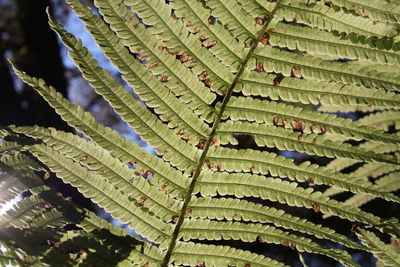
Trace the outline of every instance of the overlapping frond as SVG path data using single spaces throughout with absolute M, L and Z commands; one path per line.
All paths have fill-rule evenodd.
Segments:
M 17 75 L 36 90 L 66 122 L 91 140 L 50 128 L 11 126 L 1 130 L 0 157 L 0 189 L 6 192 L 0 203 L 8 201 L 23 190 L 33 194 L 24 198 L 0 219 L 1 227 L 31 229 L 60 228 L 67 223 L 73 223 L 79 230 L 63 230 L 58 233 L 56 246 L 41 253 L 40 261 L 52 264 L 91 264 L 129 266 L 285 266 L 285 264 L 263 256 L 247 246 L 249 242 L 281 244 L 297 252 L 302 263 L 307 264 L 304 252 L 328 256 L 347 266 L 358 266 L 346 250 L 326 247 L 326 241 L 374 253 L 391 265 L 398 259 L 372 233 L 360 229 L 356 231 L 364 243 L 360 244 L 324 225 L 304 217 L 311 210 L 317 216 L 333 216 L 394 235 L 398 234 L 398 221 L 384 219 L 358 208 L 372 199 L 381 198 L 398 205 L 400 198 L 394 192 L 400 188 L 398 180 L 400 138 L 398 134 L 400 74 L 400 11 L 393 1 L 327 0 L 308 1 L 214 0 L 195 1 L 181 0 L 94 0 L 95 12 L 77 0 L 66 0 L 81 19 L 101 49 L 139 99 L 101 67 L 81 41 L 50 18 L 50 25 L 69 49 L 69 54 L 88 82 L 141 138 L 154 147 L 156 156 L 95 121 L 92 115 L 70 102 L 43 81 L 16 69 Z M 31 208 L 48 204 L 43 194 L 48 192 L 33 170 L 47 170 L 33 161 L 33 157 L 104 210 L 140 235 L 141 241 L 86 210 L 62 212 L 62 205 L 42 212 Z M 356 121 L 323 111 L 360 111 L 373 112 Z M 75 259 L 67 258 L 63 250 L 75 247 L 84 246 Z M 329 197 L 342 192 L 353 192 L 353 196 L 343 202 Z M 299 216 L 282 210 L 283 205 L 303 211 Z M 306 156 L 316 156 L 314 163 L 304 160 Z M 238 249 L 231 240 L 236 240 L 246 250 Z M 119 246 L 121 250 L 115 256 L 110 252 Z M 323 194 L 319 186 L 330 186 Z M 286 158 L 292 151 L 295 159 Z

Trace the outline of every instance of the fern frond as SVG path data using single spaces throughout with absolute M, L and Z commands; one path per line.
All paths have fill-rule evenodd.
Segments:
M 131 52 L 140 55 L 144 55 L 150 58 L 140 62 L 146 64 L 147 68 L 153 72 L 158 78 L 167 77 L 168 81 L 163 83 L 177 96 L 180 96 L 179 100 L 187 105 L 197 114 L 202 115 L 203 118 L 210 119 L 215 111 L 209 105 L 215 99 L 215 95 L 208 91 L 205 86 L 200 82 L 189 78 L 190 76 L 190 71 L 167 55 L 159 48 L 162 44 L 141 25 L 131 11 L 123 5 L 118 5 L 118 1 L 96 1 L 97 6 L 107 22 L 110 23 L 111 27 L 121 39 L 124 44 L 129 48 Z M 78 1 L 69 0 L 67 1 L 80 18 L 84 20 L 89 31 L 96 40 L 105 46 L 109 37 L 113 36 L 108 27 L 104 27 L 104 23 L 86 7 Z M 116 19 L 116 15 L 120 18 L 124 18 L 124 20 Z M 127 53 L 123 51 L 116 51 L 125 54 Z M 115 37 L 111 40 L 115 42 Z M 125 61 L 131 57 L 124 59 Z
M 307 134 L 291 131 L 291 130 L 263 124 L 243 122 L 235 122 L 229 121 L 225 123 L 221 123 L 220 130 L 218 130 L 217 135 L 220 139 L 221 144 L 228 144 L 226 143 L 236 144 L 237 142 L 233 135 L 238 134 L 249 134 L 254 136 L 256 144 L 261 147 L 266 146 L 271 148 L 275 147 L 281 150 L 285 150 L 303 152 L 313 155 L 324 156 L 331 158 L 337 157 L 339 158 L 343 157 L 360 160 L 361 161 L 377 161 L 395 164 L 399 161 L 388 155 L 382 155 L 343 143 L 333 142 L 323 136 L 316 134 Z
M 214 169 L 231 172 L 249 172 L 257 174 L 269 174 L 276 177 L 287 178 L 296 181 L 312 181 L 310 183 L 331 185 L 335 187 L 340 188 L 354 192 L 360 192 L 370 194 L 388 200 L 400 203 L 400 198 L 392 194 L 384 192 L 369 182 L 351 176 L 347 176 L 339 173 L 334 173 L 333 171 L 306 161 L 297 166 L 292 160 L 281 156 L 277 156 L 275 153 L 263 152 L 251 150 L 241 150 L 222 148 L 211 149 L 207 158 L 209 160 L 208 164 Z
M 400 254 L 395 251 L 394 249 L 387 245 L 383 242 L 373 233 L 369 231 L 359 228 L 354 231 L 361 240 L 363 244 L 367 245 L 371 250 L 375 257 L 377 258 L 385 264 L 385 266 L 400 266 Z
M 197 186 L 193 193 L 200 193 L 203 197 L 219 195 L 233 195 L 239 198 L 247 197 L 251 196 L 286 204 L 290 206 L 303 207 L 324 213 L 333 215 L 353 221 L 358 221 L 375 226 L 379 227 L 379 217 L 373 215 L 369 213 L 364 212 L 357 208 L 350 207 L 322 195 L 322 192 L 314 192 L 312 188 L 300 188 L 297 183 L 285 181 L 275 178 L 266 178 L 263 176 L 251 174 L 245 174 L 211 173 L 207 172 L 201 176 Z
M 150 31 L 152 31 L 165 45 L 169 50 L 188 53 L 192 59 L 197 65 L 190 70 L 194 73 L 192 74 L 198 75 L 206 70 L 209 76 L 212 81 L 211 88 L 220 93 L 228 88 L 228 85 L 232 83 L 234 76 L 228 69 L 220 67 L 218 59 L 213 56 L 194 35 L 189 34 L 188 30 L 184 28 L 181 22 L 170 18 L 172 12 L 171 7 L 165 4 L 161 1 L 149 1 L 129 0 L 124 2 L 129 7 L 137 11 L 138 15 L 142 19 L 144 24 L 152 26 Z
M 240 240 L 244 242 L 253 242 L 259 239 L 262 243 L 287 244 L 300 252 L 307 252 L 325 255 L 339 261 L 347 266 L 360 266 L 354 262 L 349 254 L 341 250 L 324 248 L 307 238 L 294 235 L 273 227 L 260 224 L 245 224 L 237 222 L 227 222 L 213 221 L 205 219 L 187 219 L 182 226 L 180 237 L 187 241 L 192 239 L 207 240 L 227 240 L 231 239 L 236 240 Z
M 344 84 L 339 83 L 327 82 L 319 80 L 316 81 L 286 77 L 278 82 L 279 76 L 261 73 L 247 71 L 242 75 L 241 82 L 236 90 L 239 91 L 239 89 L 246 95 L 251 95 L 267 97 L 273 100 L 280 100 L 291 102 L 299 102 L 303 104 L 320 104 L 324 106 L 357 106 L 355 105 L 370 107 L 385 107 L 385 109 L 394 108 L 398 107 L 400 103 L 400 97 L 392 92 L 383 92 L 379 90 Z
M 268 33 L 269 39 L 269 43 L 274 46 L 291 49 L 314 54 L 315 55 L 336 57 L 338 59 L 350 59 L 360 61 L 367 61 L 373 63 L 386 63 L 396 65 L 400 65 L 400 53 L 397 51 L 389 50 L 382 50 L 364 43 L 352 42 L 351 40 L 341 38 L 323 30 L 320 30 L 316 28 L 302 27 L 299 25 L 293 25 L 279 21 L 275 19 L 270 24 Z
M 395 72 L 377 72 L 375 65 L 365 65 L 361 63 L 356 63 L 344 65 L 340 62 L 333 62 L 316 58 L 311 56 L 293 52 L 289 52 L 269 46 L 258 47 L 255 51 L 254 56 L 249 62 L 249 67 L 256 66 L 257 62 L 263 62 L 264 70 L 268 72 L 282 73 L 285 76 L 291 76 L 294 66 L 298 71 L 295 77 L 302 77 L 306 79 L 329 81 L 333 80 L 351 85 L 359 85 L 369 87 L 383 88 L 392 91 L 400 91 L 399 74 Z
M 190 204 L 190 214 L 187 215 L 194 218 L 205 218 L 221 220 L 247 221 L 265 223 L 272 223 L 277 226 L 297 231 L 342 244 L 348 247 L 356 249 L 366 249 L 364 247 L 351 240 L 347 237 L 337 233 L 332 229 L 311 222 L 307 220 L 289 214 L 282 210 L 253 203 L 242 199 L 226 198 L 216 198 L 207 197 L 203 198 L 193 198 Z
M 399 172 L 395 172 L 384 176 L 380 178 L 375 182 L 378 187 L 385 191 L 390 192 L 395 192 L 400 189 L 400 187 Z M 376 199 L 374 197 L 363 194 L 357 194 L 347 199 L 344 203 L 350 206 L 359 207 L 365 204 L 374 199 Z
M 264 123 L 268 125 L 274 124 L 274 119 L 279 126 L 291 127 L 291 122 L 296 121 L 300 123 L 304 122 L 305 126 L 303 131 L 321 133 L 326 132 L 345 135 L 357 139 L 361 139 L 374 140 L 396 144 L 400 144 L 400 139 L 398 135 L 392 134 L 386 134 L 379 130 L 369 127 L 359 125 L 349 119 L 341 118 L 335 115 L 327 114 L 323 114 L 318 112 L 306 110 L 300 107 L 282 103 L 264 101 L 247 97 L 232 97 L 226 109 L 225 117 L 230 117 L 233 121 L 241 120 L 254 121 L 258 123 Z
M 364 117 L 357 121 L 361 125 L 366 125 L 381 129 L 387 131 L 389 130 L 389 127 L 394 126 L 396 130 L 400 129 L 400 111 L 388 111 L 384 112 L 378 112 Z
M 140 101 L 133 98 L 121 85 L 114 81 L 108 73 L 97 66 L 96 62 L 88 51 L 82 47 L 81 42 L 66 32 L 58 25 L 51 21 L 52 26 L 62 38 L 65 43 L 72 48 L 71 56 L 80 67 L 86 79 L 90 81 L 92 86 L 107 100 L 128 124 L 136 130 L 141 136 L 145 140 L 151 145 L 155 146 L 160 154 L 164 154 L 167 151 L 172 154 L 170 158 L 183 157 L 187 157 L 189 162 L 192 160 L 188 154 L 194 158 L 197 151 L 180 138 L 180 130 L 172 135 L 167 126 L 158 120 L 156 116 L 149 111 Z M 125 65 L 125 69 L 121 68 L 121 72 L 126 75 L 126 79 L 133 87 L 144 89 L 143 94 L 149 94 L 150 88 L 155 88 L 154 83 L 158 80 L 152 80 L 153 76 L 145 76 L 150 73 L 145 71 L 139 72 L 132 69 L 142 70 L 139 62 L 132 60 L 128 63 L 122 60 L 129 58 L 129 53 L 118 58 L 114 63 L 120 66 Z M 150 100 L 156 96 L 160 101 L 155 101 L 154 105 L 149 105 L 160 113 L 165 113 L 166 117 L 179 117 L 177 112 L 180 106 L 172 104 L 172 99 L 177 100 L 161 90 L 151 96 L 146 96 L 145 99 Z M 198 129 L 193 128 L 192 123 L 199 122 L 196 117 L 173 120 L 171 124 L 182 123 L 187 127 L 182 127 L 181 130 L 185 130 L 189 136 L 194 135 L 192 140 L 196 143 L 205 136 L 207 127 L 204 123 L 201 127 L 200 134 Z M 112 43 L 117 47 L 107 52 L 124 51 L 121 43 Z M 195 116 L 192 112 L 185 113 L 183 110 L 180 114 L 187 114 Z M 181 169 L 185 169 L 188 165 L 179 165 Z M 178 165 L 175 161 L 171 160 L 172 164 Z M 163 98 L 167 103 L 161 103 Z M 115 56 L 110 58 L 112 62 Z
M 298 253 L 309 252 L 330 257 L 348 266 L 357 266 L 350 254 L 343 248 L 327 248 L 327 241 L 353 249 L 377 251 L 370 243 L 379 243 L 372 238 L 363 246 L 334 230 L 303 217 L 313 210 L 319 217 L 333 216 L 398 237 L 400 228 L 397 218 L 385 219 L 359 209 L 362 203 L 377 198 L 400 203 L 400 197 L 391 192 L 398 189 L 399 150 L 400 134 L 384 132 L 396 130 L 399 96 L 400 34 L 397 1 L 381 5 L 375 0 L 365 3 L 360 0 L 283 0 L 273 1 L 251 0 L 173 0 L 95 0 L 93 11 L 78 0 L 66 0 L 80 18 L 105 55 L 137 95 L 138 100 L 99 65 L 80 40 L 50 18 L 50 25 L 69 49 L 69 54 L 88 82 L 147 144 L 155 148 L 157 156 L 122 137 L 116 132 L 96 122 L 92 115 L 70 102 L 43 81 L 16 70 L 16 74 L 38 92 L 66 122 L 85 136 L 81 137 L 50 128 L 9 126 L 0 130 L 0 190 L 7 192 L 0 199 L 0 204 L 22 191 L 32 194 L 22 199 L 0 219 L 0 237 L 11 250 L 20 249 L 21 254 L 34 255 L 37 262 L 49 265 L 116 266 L 285 266 L 285 264 L 263 256 L 265 251 L 236 249 L 236 239 L 244 245 L 254 241 L 288 245 Z M 46 171 L 44 179 L 50 177 L 47 168 L 125 226 L 121 229 L 48 189 L 34 171 Z M 374 112 L 357 122 L 320 112 L 325 110 Z M 277 155 L 283 150 L 321 156 L 306 161 L 302 155 L 295 160 Z M 266 200 L 278 206 L 293 207 L 304 215 L 298 217 L 265 204 Z M 338 201 L 329 197 L 338 192 L 355 193 L 347 201 Z M 335 158 L 326 167 L 327 158 Z
M 174 251 L 174 255 L 171 259 L 174 263 L 193 266 L 200 264 L 200 265 L 211 266 L 225 265 L 246 266 L 246 264 L 259 267 L 263 266 L 274 267 L 279 267 L 288 266 L 283 263 L 271 259 L 248 251 L 237 249 L 227 246 L 218 246 L 214 245 L 198 244 L 190 242 L 178 242 Z
M 63 159 L 62 155 L 48 147 L 44 145 L 35 145 L 30 148 L 30 152 L 43 162 L 65 182 L 74 186 L 85 196 L 90 198 L 101 207 L 118 219 L 123 223 L 128 223 L 139 233 L 144 235 L 152 241 L 158 241 L 163 239 L 170 234 L 171 229 L 169 225 L 146 212 L 140 207 L 136 206 L 126 198 L 110 184 L 104 181 L 101 176 L 88 171 L 77 163 L 70 160 Z
M 21 72 L 17 72 L 28 83 L 37 88 L 42 88 L 39 92 L 50 104 L 63 119 L 69 123 L 79 131 L 83 133 L 105 149 L 109 150 L 113 156 L 119 159 L 123 162 L 136 162 L 138 165 L 146 170 L 153 171 L 155 175 L 159 175 L 168 181 L 164 188 L 165 190 L 169 187 L 176 188 L 185 188 L 185 184 L 179 184 L 184 180 L 171 180 L 165 177 L 169 174 L 178 177 L 182 177 L 182 174 L 171 167 L 161 159 L 153 156 L 142 148 L 138 147 L 138 145 L 127 140 L 111 129 L 97 123 L 90 113 L 85 112 L 82 108 L 71 104 L 68 100 L 65 99 L 51 87 L 46 86 L 43 80 L 32 78 Z M 181 159 L 182 162 L 187 162 Z
M 400 7 L 394 2 L 384 2 L 377 0 L 371 0 L 367 2 L 359 0 L 326 0 L 325 2 L 331 3 L 336 6 L 342 7 L 343 8 L 354 11 L 355 13 L 364 17 L 368 17 L 375 20 L 390 23 L 400 23 Z
M 168 220 L 180 210 L 180 203 L 172 199 L 168 199 L 166 195 L 149 184 L 149 182 L 136 171 L 131 169 L 126 165 L 111 156 L 107 151 L 76 135 L 55 130 L 54 128 L 43 128 L 36 126 L 34 127 L 21 127 L 11 128 L 14 132 L 22 133 L 42 141 L 55 150 L 78 163 L 89 167 L 91 171 L 95 172 L 99 175 L 103 177 L 119 191 L 138 205 L 141 205 L 156 214 L 159 218 Z
M 394 37 L 398 33 L 395 27 L 381 22 L 377 22 L 371 27 L 369 26 L 373 23 L 371 19 L 359 16 L 355 16 L 347 11 L 347 13 L 342 10 L 338 10 L 330 7 L 321 2 L 317 2 L 316 4 L 309 4 L 305 1 L 297 0 L 286 0 L 282 2 L 282 6 L 277 12 L 276 17 L 283 19 L 287 21 L 292 21 L 295 17 L 297 23 L 303 23 L 313 28 L 318 28 L 322 30 L 342 32 L 349 34 L 354 33 L 368 37 L 374 36 L 385 37 Z

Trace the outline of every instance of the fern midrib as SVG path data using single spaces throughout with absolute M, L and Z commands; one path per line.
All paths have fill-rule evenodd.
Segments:
M 199 176 L 206 157 L 212 141 L 215 136 L 225 109 L 232 95 L 234 89 L 239 81 L 240 77 L 244 71 L 248 62 L 258 45 L 265 31 L 269 24 L 272 20 L 275 14 L 278 9 L 281 0 L 278 0 L 274 9 L 269 15 L 269 17 L 260 31 L 251 48 L 246 57 L 240 66 L 240 68 L 237 73 L 224 98 L 219 112 L 213 124 L 210 136 L 207 140 L 206 144 L 199 160 L 187 193 L 185 197 L 184 203 L 175 228 L 166 254 L 162 263 L 162 267 L 167 267 L 178 238 L 180 230 L 184 220 L 187 208 L 191 200 L 193 191 Z

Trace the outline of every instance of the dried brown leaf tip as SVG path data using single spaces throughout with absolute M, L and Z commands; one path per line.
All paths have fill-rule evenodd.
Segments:
M 302 77 L 301 72 L 301 68 L 296 66 L 293 66 L 291 69 L 291 76 L 294 77 L 300 78 Z

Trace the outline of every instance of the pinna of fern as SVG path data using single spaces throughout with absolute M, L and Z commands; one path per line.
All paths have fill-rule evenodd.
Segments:
M 400 188 L 398 154 L 400 138 L 397 132 L 400 80 L 400 12 L 398 0 L 385 1 L 333 0 L 234 0 L 172 1 L 150 0 L 95 0 L 96 13 L 78 0 L 65 0 L 82 21 L 105 55 L 140 99 L 135 98 L 105 70 L 101 68 L 80 39 L 72 35 L 50 17 L 49 24 L 69 49 L 69 54 L 85 79 L 142 139 L 155 148 L 154 155 L 121 136 L 115 131 L 96 122 L 92 115 L 70 102 L 40 78 L 32 77 L 15 67 L 16 74 L 42 96 L 68 124 L 86 137 L 38 126 L 9 126 L 1 129 L 0 157 L 2 205 L 22 192 L 30 192 L 0 219 L 0 233 L 5 249 L 0 255 L 0 263 L 17 265 L 46 266 L 98 265 L 105 266 L 286 266 L 292 262 L 263 256 L 267 244 L 291 248 L 291 253 L 306 265 L 310 254 L 317 254 L 348 266 L 359 266 L 352 256 L 359 251 L 371 253 L 388 266 L 400 265 L 400 261 L 392 247 L 384 244 L 380 237 L 400 239 L 399 221 L 395 218 L 383 218 L 363 208 L 363 204 L 377 198 L 398 209 L 400 198 L 396 192 Z M 135 231 L 137 235 L 113 225 L 48 188 L 43 183 L 50 171 L 119 221 Z M 353 230 L 361 242 L 340 233 L 326 224 L 310 219 L 310 213 L 319 218 L 335 217 L 337 221 L 355 223 Z M 322 111 L 369 111 L 362 119 L 355 121 Z M 283 151 L 303 152 L 313 157 L 313 163 L 302 158 L 294 160 L 284 156 Z M 348 200 L 340 200 L 332 196 L 344 192 L 352 195 Z M 249 245 L 255 242 L 261 250 Z

